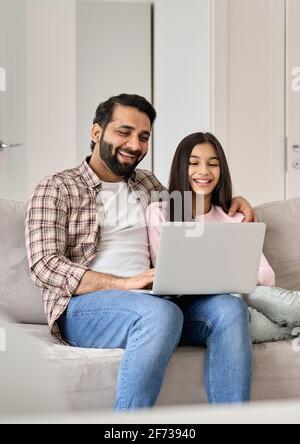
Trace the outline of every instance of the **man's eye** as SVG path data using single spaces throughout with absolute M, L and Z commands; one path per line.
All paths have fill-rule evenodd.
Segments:
M 127 132 L 118 131 L 118 135 L 119 134 L 123 136 L 127 136 L 130 134 Z
M 147 137 L 141 137 L 140 140 L 145 143 L 149 141 L 149 138 Z

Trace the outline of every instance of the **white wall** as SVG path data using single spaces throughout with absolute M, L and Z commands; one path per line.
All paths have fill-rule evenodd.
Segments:
M 72 167 L 81 162 L 83 156 L 89 152 L 89 129 L 95 108 L 91 112 L 87 122 L 76 121 L 76 108 L 82 103 L 82 93 L 78 97 L 78 81 L 88 81 L 86 77 L 87 69 L 79 70 L 76 89 L 76 50 L 81 47 L 76 44 L 76 0 L 27 0 L 27 36 L 26 41 L 28 58 L 27 63 L 27 110 L 26 115 L 28 164 L 27 169 L 28 183 L 27 187 L 29 195 L 41 177 L 63 169 Z M 153 102 L 158 112 L 154 136 L 154 171 L 163 182 L 167 183 L 172 158 L 179 141 L 191 131 L 211 130 L 211 0 L 156 0 L 154 10 L 154 93 Z M 148 90 L 145 85 L 150 83 L 151 62 L 146 54 L 138 69 L 138 76 L 142 77 L 140 82 L 133 81 L 131 89 L 143 94 L 151 100 L 151 84 Z M 101 43 L 99 40 L 99 53 L 95 52 L 95 44 L 91 44 L 90 65 L 97 64 L 101 58 Z M 120 92 L 120 85 L 112 69 L 111 88 L 104 96 Z M 96 104 L 102 99 L 100 91 L 96 90 L 95 97 Z M 146 162 L 147 169 L 152 167 L 151 153 Z M 76 144 L 76 130 L 83 133 Z M 144 0 L 137 0 L 133 3 L 150 3 Z M 145 66 L 150 69 L 145 76 Z M 78 68 L 83 60 L 77 60 Z M 116 88 L 113 92 L 114 77 Z M 105 0 L 111 4 L 115 1 Z M 93 4 L 100 0 L 92 0 Z
M 236 193 L 246 195 L 254 204 L 284 197 L 284 56 L 284 0 L 154 0 L 154 81 L 153 102 L 158 112 L 158 117 L 154 130 L 154 150 L 153 157 L 154 171 L 163 183 L 167 184 L 172 157 L 180 140 L 192 131 L 207 130 L 216 131 L 228 154 L 233 175 Z M 21 90 L 26 90 L 26 149 L 13 160 L 12 168 L 6 167 L 6 174 L 11 182 L 12 171 L 19 171 L 20 184 L 13 180 L 10 189 L 28 196 L 43 176 L 77 165 L 89 150 L 88 142 L 83 142 L 88 135 L 92 114 L 86 122 L 81 121 L 83 138 L 78 150 L 76 146 L 76 128 L 82 133 L 76 122 L 76 17 L 75 0 L 25 0 L 27 5 L 26 16 L 26 71 L 19 97 L 22 104 Z M 111 88 L 107 95 L 120 92 L 112 90 L 114 82 L 112 77 Z M 101 44 L 98 53 L 94 55 L 97 62 L 101 56 Z M 141 85 L 135 82 L 138 92 L 143 93 Z M 139 3 L 148 3 L 147 0 L 134 0 Z M 14 122 L 14 128 L 21 128 L 20 124 Z M 251 180 L 255 170 L 255 181 Z M 89 0 L 96 3 L 102 0 Z
M 77 2 L 76 13 L 76 61 L 77 135 L 77 162 L 80 164 L 89 151 L 91 127 L 95 111 L 100 102 L 120 93 L 133 93 L 141 95 L 152 101 L 152 49 L 151 26 L 151 5 L 145 3 L 135 4 L 131 3 L 93 2 L 81 0 Z M 151 148 L 141 167 L 152 170 Z
M 84 0 L 26 0 L 26 13 L 26 122 L 27 141 L 26 148 L 28 161 L 25 167 L 27 174 L 27 189 L 25 198 L 30 195 L 41 178 L 54 172 L 73 167 L 80 163 L 89 152 L 90 137 L 89 133 L 94 113 L 99 101 L 119 92 L 125 88 L 144 95 L 151 100 L 151 27 L 149 22 L 147 30 L 143 29 L 144 23 L 136 22 L 134 33 L 129 35 L 131 27 L 125 30 L 127 34 L 123 40 L 119 37 L 115 44 L 119 54 L 104 54 L 108 44 L 99 28 L 104 25 L 104 18 L 98 20 L 99 31 L 98 42 L 92 42 L 88 54 L 82 53 L 82 43 L 87 47 L 88 42 L 77 42 L 76 23 L 80 26 L 78 37 L 83 33 L 83 21 L 76 22 L 76 3 L 83 7 L 80 3 L 88 3 Z M 115 60 L 111 69 L 110 88 L 94 88 L 95 103 L 90 110 L 86 109 L 85 87 L 79 92 L 79 82 L 94 83 L 97 72 L 88 79 L 86 73 L 96 67 L 101 73 L 101 57 L 103 64 Z M 131 56 L 144 41 L 149 42 L 149 48 L 146 54 L 137 60 L 134 68 L 126 58 L 126 52 L 131 51 Z M 109 34 L 109 27 L 106 27 L 108 40 L 117 34 L 111 25 Z M 152 169 L 151 151 L 143 166 Z M 118 15 L 119 19 L 119 33 L 123 10 L 120 4 Z M 96 5 L 102 0 L 90 0 L 91 8 Z M 126 88 L 121 81 L 126 71 L 127 76 Z M 140 43 L 137 37 L 139 29 L 143 33 Z M 130 79 L 128 73 L 131 69 L 135 75 Z M 80 68 L 81 62 L 90 65 Z M 77 109 L 83 105 L 84 109 L 77 113 Z M 119 3 L 105 0 L 101 3 Z M 96 39 L 98 29 L 93 29 Z M 82 111 L 86 121 L 81 121 Z M 121 61 L 120 57 L 122 51 L 125 55 Z M 126 45 L 134 44 L 133 49 Z M 105 80 L 109 72 L 107 68 Z M 142 0 L 139 3 L 148 3 Z M 133 3 L 128 10 L 133 8 Z
M 74 0 L 27 0 L 26 21 L 26 52 L 27 56 L 26 83 L 26 96 L 27 168 L 27 195 L 31 193 L 42 177 L 76 165 L 76 117 L 75 84 L 75 5 Z
M 24 200 L 26 197 L 26 186 L 27 182 L 26 171 L 26 148 L 25 144 L 26 138 L 26 131 L 24 119 L 25 111 L 25 44 L 24 40 L 25 32 L 25 0 L 0 0 L 0 65 L 4 66 L 6 71 L 6 91 L 0 92 L 0 139 L 7 143 L 14 144 L 21 143 L 23 146 L 6 149 L 0 152 L 0 197 L 17 200 Z
M 8 65 L 8 61 L 7 40 L 5 37 L 9 34 L 8 11 L 9 10 L 7 0 L 0 0 L 0 64 L 6 72 Z M 0 91 L 0 140 L 6 142 L 8 135 L 7 123 L 8 119 L 7 106 L 7 91 L 9 87 L 5 81 L 5 90 Z M 8 168 L 7 165 L 8 161 L 8 157 L 7 152 L 0 151 L 0 185 L 1 197 L 7 197 L 7 181 L 8 183 L 7 172 Z
M 154 31 L 154 104 L 158 112 L 158 116 L 154 132 L 154 172 L 163 183 L 167 184 L 172 160 L 175 150 L 182 138 L 193 132 L 211 130 L 211 100 L 212 88 L 211 79 L 212 75 L 211 62 L 211 0 L 156 0 L 155 6 Z

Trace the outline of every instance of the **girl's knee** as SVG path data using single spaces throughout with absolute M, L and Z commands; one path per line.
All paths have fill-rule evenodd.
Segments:
M 244 301 L 240 297 L 236 297 L 231 295 L 221 295 L 218 300 L 216 312 L 216 317 L 220 323 L 221 322 L 227 325 L 239 322 L 243 323 L 246 322 L 250 322 L 250 316 L 248 308 Z

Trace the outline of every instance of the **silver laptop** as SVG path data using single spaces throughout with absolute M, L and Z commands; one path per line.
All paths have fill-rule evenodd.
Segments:
M 203 295 L 229 293 L 238 294 L 247 294 L 253 292 L 256 288 L 266 229 L 266 225 L 262 223 L 164 223 L 161 228 L 161 235 L 159 252 L 154 282 L 153 291 L 142 291 L 156 295 Z

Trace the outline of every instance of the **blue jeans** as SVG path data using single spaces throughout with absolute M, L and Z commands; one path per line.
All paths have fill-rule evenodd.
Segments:
M 58 322 L 62 336 L 71 346 L 89 348 L 121 348 L 126 350 L 120 367 L 115 408 L 119 411 L 153 406 L 158 398 L 167 365 L 178 344 L 185 345 L 206 346 L 205 383 L 209 403 L 237 403 L 250 400 L 252 376 L 252 344 L 248 309 L 242 300 L 230 295 L 200 296 L 187 296 L 169 299 L 140 293 L 117 291 L 99 292 L 73 297 L 67 309 Z

